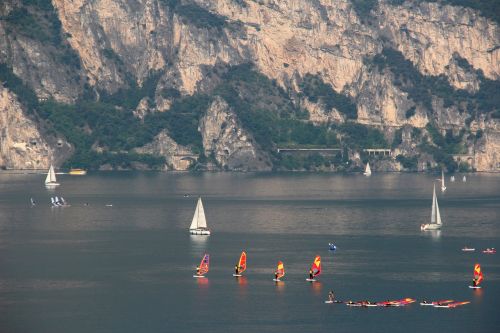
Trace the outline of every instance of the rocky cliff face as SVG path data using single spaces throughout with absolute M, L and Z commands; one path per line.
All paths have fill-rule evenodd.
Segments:
M 217 96 L 209 107 L 206 113 L 200 122 L 200 131 L 202 135 L 204 152 L 205 156 L 213 158 L 220 167 L 226 170 L 250 171 L 263 170 L 271 170 L 271 163 L 269 158 L 258 146 L 250 133 L 243 129 L 235 114 L 224 100 Z
M 40 131 L 36 123 L 25 115 L 22 105 L 18 101 L 17 97 L 8 90 L 0 86 L 0 167 L 12 169 L 48 169 L 51 162 L 57 167 L 70 155 L 71 147 L 64 141 L 45 134 Z
M 442 76 L 452 87 L 473 93 L 479 91 L 483 79 L 477 74 L 479 69 L 486 80 L 500 80 L 500 29 L 498 24 L 483 17 L 476 11 L 434 2 L 406 1 L 398 5 L 382 0 L 372 12 L 361 17 L 350 0 L 258 0 L 194 0 L 190 1 L 158 0 L 52 0 L 61 24 L 62 45 L 69 45 L 78 56 L 81 68 L 72 72 L 67 65 L 57 66 L 57 55 L 62 47 L 48 46 L 29 38 L 7 20 L 0 20 L 0 61 L 11 65 L 15 74 L 32 87 L 40 98 L 52 97 L 60 101 L 71 102 L 84 93 L 83 83 L 99 94 L 112 93 L 135 84 L 142 85 L 154 73 L 161 73 L 152 101 L 142 100 L 133 113 L 143 120 L 149 113 L 168 112 L 177 97 L 202 93 L 217 94 L 212 90 L 224 81 L 218 70 L 243 63 L 253 63 L 258 71 L 266 76 L 287 92 L 293 105 L 308 111 L 310 121 L 316 124 L 342 123 L 347 120 L 340 109 L 312 101 L 304 96 L 300 81 L 308 74 L 316 75 L 336 93 L 347 97 L 357 105 L 357 123 L 378 128 L 392 135 L 399 128 L 410 126 L 422 129 L 430 122 L 441 131 L 465 128 L 474 135 L 480 127 L 467 126 L 474 116 L 463 111 L 464 105 L 444 102 L 442 97 L 433 95 L 429 103 L 423 103 L 410 94 L 391 70 L 375 66 L 372 60 L 386 48 L 397 50 L 424 77 Z M 222 98 L 215 98 L 199 122 L 204 154 L 213 157 L 224 169 L 267 170 L 272 162 L 253 141 L 252 134 Z M 489 117 L 482 129 L 484 136 L 477 142 L 462 140 L 474 157 L 474 167 L 480 171 L 498 171 L 498 120 Z M 164 130 L 152 142 L 136 151 L 153 153 L 166 157 L 168 168 L 185 169 L 196 159 L 176 160 L 176 155 L 191 154 L 192 148 L 178 146 Z M 7 17 L 19 2 L 10 0 L 0 6 L 1 14 Z M 411 151 L 417 154 L 415 146 Z

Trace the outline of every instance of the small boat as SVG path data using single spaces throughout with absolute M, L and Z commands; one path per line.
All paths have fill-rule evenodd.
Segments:
M 53 188 L 60 185 L 57 181 L 53 166 L 52 164 L 51 164 L 46 177 L 45 182 L 45 186 L 48 188 Z
M 486 254 L 494 254 L 496 253 L 496 249 L 494 248 L 488 248 L 482 251 L 482 252 Z
M 31 196 L 30 201 L 31 206 L 35 206 L 36 204 L 35 200 L 34 200 Z
M 86 175 L 87 173 L 87 171 L 83 169 L 77 168 L 72 169 L 74 168 L 70 169 L 69 174 L 70 175 Z
M 189 230 L 191 234 L 196 235 L 210 235 L 210 231 L 207 227 L 206 219 L 201 197 L 198 200 L 194 215 L 192 221 L 191 225 Z
M 455 308 L 459 306 L 465 305 L 470 303 L 470 301 L 463 301 L 461 302 L 456 302 L 445 304 L 439 304 L 433 306 L 436 308 Z
M 311 266 L 309 273 L 309 278 L 306 279 L 306 281 L 312 282 L 316 282 L 316 280 L 315 278 L 321 274 L 321 257 L 318 255 L 317 255 L 314 260 Z
M 405 306 L 413 303 L 417 301 L 416 300 L 411 298 L 405 298 L 405 299 L 389 301 L 379 302 L 375 303 L 378 305 L 376 306 L 387 307 L 396 307 Z
M 464 251 L 462 252 L 471 252 L 475 251 L 475 248 L 470 248 L 466 246 L 460 250 Z
M 479 289 L 483 287 L 479 286 L 483 279 L 483 276 L 480 265 L 479 264 L 475 264 L 474 269 L 474 276 L 472 281 L 472 285 L 468 287 L 472 289 Z
M 423 302 L 420 302 L 420 305 L 423 306 L 430 306 L 441 305 L 448 304 L 454 302 L 454 300 L 447 300 L 433 301 L 429 302 L 424 300 Z
M 335 252 L 337 248 L 336 245 L 332 244 L 334 243 L 329 243 L 329 250 L 334 252 L 334 250 Z
M 273 281 L 278 282 L 280 282 L 282 277 L 285 275 L 285 271 L 283 262 L 282 261 L 278 261 L 277 268 L 275 272 L 275 277 L 273 280 Z
M 453 176 L 451 176 L 450 179 L 451 182 L 455 182 L 455 177 Z
M 465 175 L 464 174 L 462 181 L 465 182 L 467 181 L 467 179 Z
M 363 174 L 366 176 L 370 176 L 372 174 L 371 169 L 369 163 L 369 161 L 366 166 L 365 171 Z
M 421 225 L 421 229 L 422 231 L 431 230 L 436 230 L 441 229 L 442 224 L 438 203 L 435 189 L 435 185 L 434 184 L 433 193 L 433 198 L 431 216 L 431 223 L 427 224 L 423 224 Z
M 205 276 L 209 271 L 209 254 L 204 254 L 199 266 L 197 267 L 196 272 L 196 274 L 192 276 L 194 277 L 197 278 L 204 278 Z
M 443 193 L 446 189 L 444 176 L 444 172 L 442 169 L 441 185 L 441 190 Z
M 238 263 L 235 268 L 235 274 L 232 275 L 235 277 L 241 277 L 243 272 L 246 270 L 247 255 L 246 255 L 245 251 L 242 251 Z

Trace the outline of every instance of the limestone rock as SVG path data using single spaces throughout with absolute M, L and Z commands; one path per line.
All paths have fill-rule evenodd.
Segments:
M 205 116 L 200 121 L 200 131 L 202 135 L 204 152 L 206 157 L 213 157 L 222 168 L 230 170 L 248 171 L 257 170 L 262 171 L 271 169 L 271 164 L 268 157 L 260 149 L 251 135 L 246 130 L 242 128 L 235 113 L 222 98 L 216 97 L 208 109 Z
M 180 170 L 178 171 L 188 170 L 191 166 L 195 164 L 198 158 L 198 155 L 193 153 L 189 148 L 178 144 L 169 136 L 167 131 L 165 129 L 156 136 L 152 142 L 134 150 L 138 153 L 147 154 L 152 154 L 165 157 L 166 163 L 165 170 Z
M 0 166 L 10 169 L 48 169 L 51 162 L 57 167 L 66 159 L 71 151 L 71 147 L 64 140 L 45 135 L 40 131 L 35 122 L 24 114 L 22 107 L 14 94 L 7 89 L 0 85 Z

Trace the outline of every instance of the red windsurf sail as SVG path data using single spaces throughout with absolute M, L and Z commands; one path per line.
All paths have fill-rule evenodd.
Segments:
M 483 275 L 481 271 L 481 268 L 479 264 L 475 264 L 474 271 L 474 279 L 476 282 L 475 286 L 479 286 L 480 283 L 483 279 Z
M 239 274 L 243 273 L 246 270 L 247 266 L 247 256 L 244 250 L 241 254 L 238 264 L 238 270 Z
M 312 274 L 313 272 L 313 277 L 319 276 L 321 272 L 321 258 L 320 256 L 316 256 L 312 264 L 311 268 Z
M 200 263 L 199 269 L 197 273 L 199 275 L 203 275 L 209 272 L 209 254 L 205 254 L 203 258 Z
M 277 268 L 276 272 L 277 276 L 278 279 L 283 277 L 285 275 L 285 271 L 283 262 L 282 261 L 278 261 Z

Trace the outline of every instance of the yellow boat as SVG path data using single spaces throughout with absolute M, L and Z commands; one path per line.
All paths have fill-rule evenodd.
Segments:
M 70 169 L 69 174 L 70 175 L 86 175 L 87 171 L 83 169 Z

